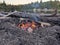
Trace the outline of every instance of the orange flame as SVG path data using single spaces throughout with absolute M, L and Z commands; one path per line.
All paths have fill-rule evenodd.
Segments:
M 31 27 L 32 28 L 34 28 L 32 29 L 36 28 L 35 22 L 32 22 Z
M 24 24 L 22 22 L 21 26 L 19 23 L 18 27 L 24 29 L 22 28 L 26 28 L 26 29 L 30 27 L 33 29 L 36 28 L 35 22 L 30 23 L 28 22 Z

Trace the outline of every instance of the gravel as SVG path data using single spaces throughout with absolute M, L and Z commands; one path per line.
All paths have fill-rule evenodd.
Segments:
M 0 20 L 0 45 L 60 45 L 60 26 L 56 25 L 49 27 L 42 28 L 36 29 L 31 33 L 27 32 L 28 31 L 23 31 L 23 30 L 19 28 L 15 25 L 13 24 L 16 24 L 20 21 L 14 18 L 10 18 L 8 19 L 4 19 Z

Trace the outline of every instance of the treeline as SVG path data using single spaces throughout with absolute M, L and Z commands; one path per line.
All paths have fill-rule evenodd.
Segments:
M 31 4 L 25 5 L 7 5 L 4 3 L 0 3 L 0 11 L 15 11 L 13 10 L 22 11 L 29 9 L 31 9 L 33 8 L 29 5 Z
M 0 11 L 12 11 L 16 10 L 19 11 L 23 11 L 36 8 L 36 9 L 39 8 L 46 8 L 50 9 L 51 8 L 55 8 L 60 9 L 60 2 L 58 0 L 57 2 L 53 1 L 47 1 L 49 2 L 45 2 L 41 3 L 37 2 L 29 4 L 21 5 L 6 5 L 6 3 L 0 3 Z

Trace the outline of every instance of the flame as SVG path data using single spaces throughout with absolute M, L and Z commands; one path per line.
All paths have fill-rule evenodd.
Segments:
M 33 29 L 36 28 L 35 22 L 31 21 L 33 22 L 31 23 L 28 22 L 24 24 L 22 22 L 21 26 L 19 23 L 18 27 L 24 29 L 26 29 L 30 27 Z
M 32 29 L 36 28 L 35 22 L 32 22 L 31 27 L 32 28 L 34 28 Z

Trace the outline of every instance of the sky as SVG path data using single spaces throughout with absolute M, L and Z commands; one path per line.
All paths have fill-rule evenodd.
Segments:
M 36 1 L 40 2 L 40 0 L 3 0 L 7 3 L 6 4 L 16 5 L 23 4 L 27 4 L 32 2 L 36 2 Z M 43 2 L 50 1 L 48 0 L 43 0 Z M 0 3 L 4 1 L 2 0 L 0 0 Z

